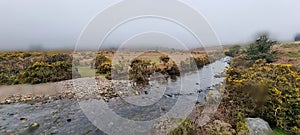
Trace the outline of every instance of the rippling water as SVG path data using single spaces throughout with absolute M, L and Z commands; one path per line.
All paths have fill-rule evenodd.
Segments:
M 139 129 L 138 126 L 151 126 L 161 118 L 179 118 L 184 117 L 190 113 L 182 110 L 192 110 L 196 103 L 203 103 L 205 102 L 204 98 L 210 90 L 214 89 L 214 85 L 220 84 L 225 78 L 215 76 L 223 72 L 230 59 L 229 57 L 225 57 L 225 58 L 218 60 L 211 64 L 205 66 L 199 71 L 183 75 L 175 80 L 169 79 L 167 82 L 163 83 L 157 80 L 151 81 L 149 87 L 142 89 L 143 95 L 125 97 L 112 99 L 108 103 L 96 100 L 79 101 L 73 100 L 60 100 L 45 104 L 39 103 L 33 105 L 23 104 L 1 105 L 0 108 L 0 135 L 12 131 L 13 133 L 26 134 L 104 134 L 101 130 L 105 132 L 110 132 L 115 126 L 122 126 L 125 122 L 135 122 L 137 123 L 125 123 L 128 127 L 120 128 L 120 133 L 129 128 L 134 128 Z M 33 129 L 29 126 L 35 122 L 39 123 L 38 127 Z M 143 121 L 149 121 L 147 124 L 143 123 Z M 115 115 L 119 118 L 114 119 Z M 106 126 L 106 128 L 101 128 L 102 126 Z
M 179 97 L 184 99 L 180 101 L 180 106 L 191 105 L 197 102 L 204 103 L 204 97 L 207 95 L 208 91 L 214 89 L 213 85 L 214 86 L 223 82 L 224 78 L 217 76 L 228 66 L 227 61 L 229 61 L 229 57 L 224 58 L 206 66 L 197 72 L 189 73 L 175 80 L 169 79 L 166 84 L 156 81 L 150 82 L 151 86 L 142 90 L 147 91 L 148 94 L 141 93 L 142 95 L 126 97 L 124 98 L 118 98 L 108 103 L 110 108 L 114 110 L 117 114 L 123 117 L 134 120 L 145 120 L 154 119 L 160 117 L 164 113 L 169 111 L 177 102 Z

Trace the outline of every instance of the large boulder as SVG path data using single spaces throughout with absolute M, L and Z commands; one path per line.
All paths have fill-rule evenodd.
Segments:
M 246 125 L 250 133 L 250 135 L 268 135 L 272 134 L 272 130 L 267 122 L 260 118 L 247 118 L 246 121 Z

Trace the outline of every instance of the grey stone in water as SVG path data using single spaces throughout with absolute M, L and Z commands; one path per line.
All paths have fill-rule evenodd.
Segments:
M 272 134 L 272 130 L 267 122 L 260 118 L 247 118 L 246 121 L 246 125 L 250 133 L 250 135 L 268 135 Z

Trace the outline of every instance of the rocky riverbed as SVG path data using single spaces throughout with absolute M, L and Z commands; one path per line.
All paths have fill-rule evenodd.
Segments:
M 214 89 L 214 86 L 220 84 L 224 78 L 220 75 L 226 65 L 226 59 L 222 59 L 204 67 L 199 72 L 190 74 L 176 80 L 163 80 L 156 76 L 149 86 L 145 87 L 132 87 L 131 83 L 127 81 L 109 81 L 102 77 L 92 78 L 82 78 L 64 81 L 41 86 L 37 85 L 27 86 L 8 86 L 0 87 L 0 93 L 4 92 L 8 89 L 13 91 L 13 92 L 0 95 L 0 134 L 104 134 L 91 120 L 87 113 L 83 112 L 81 102 L 85 102 L 89 104 L 93 102 L 102 100 L 106 102 L 110 109 L 120 116 L 128 119 L 142 121 L 155 119 L 167 113 L 178 101 L 178 99 L 183 98 L 180 106 L 184 106 L 187 104 L 203 103 L 205 96 L 210 90 Z M 37 91 L 42 88 L 44 91 Z M 55 87 L 55 91 L 50 91 Z M 17 89 L 16 92 L 12 90 Z M 139 107 L 138 105 L 144 106 Z
M 50 103 L 36 103 L 32 105 L 28 104 L 1 105 L 0 110 L 1 110 L 0 115 L 0 134 L 11 134 L 9 133 L 18 134 L 78 134 L 104 134 L 87 119 L 76 101 L 68 99 L 63 99 L 61 100 L 57 100 Z

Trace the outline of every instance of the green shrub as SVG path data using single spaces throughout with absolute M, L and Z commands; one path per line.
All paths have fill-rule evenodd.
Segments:
M 164 63 L 165 64 L 169 62 L 170 58 L 168 55 L 163 55 L 159 57 L 160 61 Z
M 246 58 L 250 60 L 254 60 L 263 59 L 267 61 L 269 63 L 274 61 L 275 59 L 275 57 L 276 51 L 273 51 L 271 50 L 272 46 L 276 44 L 278 42 L 274 41 L 271 41 L 267 35 L 263 35 L 259 37 L 254 43 L 250 44 L 250 46 L 247 50 L 247 54 Z
M 134 59 L 131 63 L 129 73 L 129 79 L 139 84 L 148 84 L 149 79 L 150 75 L 155 71 L 149 66 L 151 65 L 150 61 L 148 61 L 136 58 L 137 59 Z
M 180 70 L 183 72 L 187 72 L 197 70 L 197 68 L 201 68 L 206 65 L 210 63 L 209 58 L 208 60 L 208 55 L 206 55 L 202 57 L 190 57 L 185 60 L 180 62 Z
M 198 135 L 202 133 L 201 129 L 194 124 L 189 120 L 188 119 L 183 122 L 181 122 L 183 123 L 168 134 L 170 135 Z
M 75 68 L 73 74 L 72 73 L 72 59 L 71 55 L 64 53 L 49 53 L 27 52 L 6 52 L 0 54 L 1 58 L 0 65 L 0 80 L 1 78 L 0 85 L 8 85 L 24 83 L 32 83 L 34 84 L 39 83 L 52 82 L 70 79 L 72 79 L 72 75 L 75 77 L 81 77 Z
M 231 46 L 228 52 L 225 52 L 225 55 L 233 57 L 240 53 L 241 46 L 240 45 L 236 45 L 232 47 Z
M 51 64 L 59 61 L 72 61 L 72 57 L 69 56 L 69 54 L 61 53 L 53 53 L 49 54 L 45 54 L 44 58 L 44 62 L 47 63 Z
M 207 55 L 203 56 L 205 57 L 201 57 L 193 58 L 194 62 L 198 68 L 201 68 L 206 65 L 210 63 Z
M 249 131 L 246 125 L 246 120 L 242 118 L 242 120 L 238 122 L 237 121 L 236 127 L 236 131 L 238 135 L 250 135 Z
M 269 122 L 270 126 L 277 127 L 288 132 L 299 134 L 300 124 L 300 93 L 300 75 L 298 70 L 298 72 L 291 69 L 292 64 L 269 64 L 263 60 L 257 60 L 250 68 L 244 69 L 238 69 L 233 67 L 229 67 L 227 73 L 226 85 L 226 89 L 229 95 L 223 98 L 223 100 L 231 111 L 233 118 L 230 120 L 232 124 L 239 122 L 235 114 L 241 114 L 245 117 L 260 117 Z
M 97 67 L 96 73 L 103 74 L 107 74 L 111 72 L 112 64 L 111 62 L 105 62 L 103 63 Z
M 92 61 L 92 66 L 91 67 L 97 68 L 98 67 L 103 63 L 107 62 L 111 62 L 111 60 L 109 58 L 102 54 L 97 54 L 95 59 L 93 63 Z
M 33 65 L 23 72 L 21 72 L 20 77 L 21 83 L 25 83 L 36 84 L 40 83 L 53 82 L 65 80 L 72 79 L 72 64 L 69 62 L 57 62 L 50 64 L 43 62 L 37 62 L 33 64 Z
M 8 84 L 8 85 L 13 84 L 12 77 L 9 77 L 6 73 L 2 72 L 0 74 L 0 83 L 1 85 Z
M 171 76 L 179 76 L 180 74 L 179 68 L 174 61 L 171 66 L 172 67 L 170 67 L 167 69 L 166 70 L 167 74 Z

